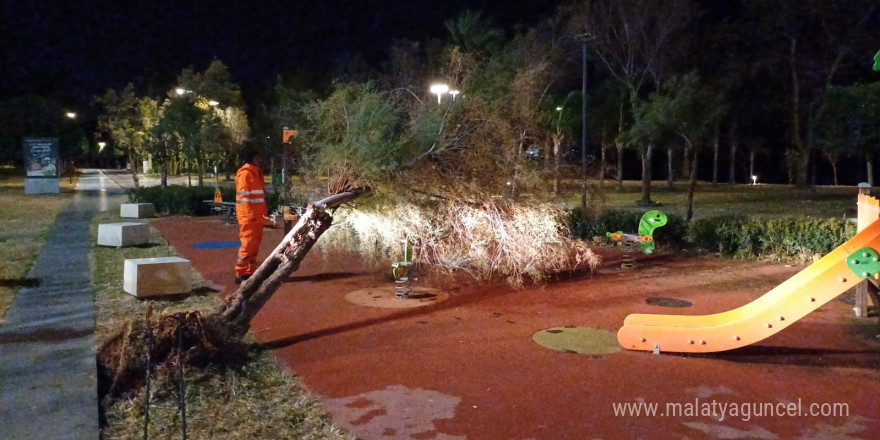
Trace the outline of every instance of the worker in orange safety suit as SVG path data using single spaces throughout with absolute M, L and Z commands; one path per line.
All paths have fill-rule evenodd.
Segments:
M 241 243 L 235 268 L 235 284 L 240 284 L 251 276 L 257 270 L 257 256 L 263 233 L 264 222 L 268 214 L 267 205 L 265 199 L 265 187 L 262 169 L 262 158 L 255 150 L 247 149 L 242 154 L 242 158 L 245 163 L 236 173 L 236 216 L 239 226 L 239 235 Z

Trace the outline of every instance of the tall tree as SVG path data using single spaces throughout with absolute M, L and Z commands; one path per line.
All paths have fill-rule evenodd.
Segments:
M 447 20 L 443 23 L 449 33 L 453 44 L 458 47 L 461 51 L 468 53 L 473 52 L 481 53 L 490 52 L 500 46 L 503 35 L 502 31 L 494 27 L 492 22 L 489 18 L 485 17 L 481 11 L 466 10 L 454 19 Z
M 865 64 L 861 56 L 866 45 L 872 38 L 865 28 L 870 18 L 876 16 L 876 3 L 869 0 L 857 0 L 845 2 L 827 2 L 819 0 L 804 0 L 795 5 L 785 0 L 745 0 L 748 6 L 760 21 L 766 44 L 764 55 L 775 61 L 771 63 L 787 74 L 789 134 L 791 145 L 790 157 L 792 161 L 794 183 L 800 186 L 808 185 L 809 165 L 813 149 L 813 120 L 827 88 L 836 83 L 841 72 L 854 63 Z
M 227 131 L 237 129 L 226 124 L 240 119 L 222 118 L 227 109 L 234 108 L 231 114 L 244 115 L 244 104 L 239 85 L 234 82 L 226 65 L 218 60 L 213 60 L 204 72 L 197 73 L 190 69 L 184 69 L 178 77 L 178 93 L 182 96 L 190 96 L 192 104 L 200 108 L 203 120 L 201 121 L 199 129 L 209 131 L 202 132 L 194 138 L 185 137 L 186 150 L 196 162 L 198 169 L 198 185 L 203 186 L 205 163 L 209 156 L 227 160 L 236 146 L 229 143 L 233 137 L 230 133 L 213 131 L 221 128 Z M 189 144 L 186 140 L 193 140 Z
M 638 123 L 638 109 L 651 90 L 658 88 L 670 71 L 672 54 L 669 45 L 674 34 L 683 29 L 689 19 L 690 5 L 689 0 L 674 0 L 667 2 L 658 2 L 634 0 L 585 2 L 572 21 L 574 32 L 587 38 L 600 63 L 621 86 L 626 89 L 630 112 L 634 117 L 634 124 Z M 640 204 L 651 205 L 651 163 L 655 146 L 649 136 L 647 143 L 634 145 L 639 149 L 642 160 L 642 197 Z
M 880 143 L 880 110 L 880 83 L 858 84 L 847 87 L 832 87 L 826 93 L 817 118 L 817 145 L 832 167 L 834 184 L 838 184 L 837 161 L 842 154 L 858 155 L 864 158 L 868 183 L 874 186 L 874 172 L 873 165 Z
M 142 117 L 139 98 L 135 95 L 133 83 L 129 83 L 122 91 L 117 92 L 111 88 L 96 100 L 103 106 L 103 112 L 98 121 L 98 130 L 109 134 L 116 146 L 124 151 L 128 162 L 132 168 L 132 177 L 135 188 L 139 188 L 139 182 L 137 170 L 140 157 L 144 155 L 150 129 L 144 126 L 145 121 Z

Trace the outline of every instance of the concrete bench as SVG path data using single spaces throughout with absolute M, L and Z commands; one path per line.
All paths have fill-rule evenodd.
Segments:
M 149 242 L 149 224 L 145 223 L 126 222 L 118 223 L 100 224 L 98 230 L 98 245 L 119 247 L 146 244 Z
M 190 261 L 179 257 L 159 257 L 155 258 L 126 259 L 124 263 L 124 278 L 123 287 L 124 291 L 133 295 L 138 298 L 142 298 L 187 293 L 191 291 L 191 268 Z
M 120 216 L 124 218 L 145 218 L 155 216 L 155 209 L 152 203 L 130 203 L 128 204 L 121 204 L 120 209 Z

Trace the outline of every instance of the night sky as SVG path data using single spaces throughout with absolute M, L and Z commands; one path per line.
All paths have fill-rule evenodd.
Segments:
M 47 95 L 68 106 L 88 106 L 93 97 L 108 88 L 120 88 L 133 81 L 142 95 L 161 96 L 167 89 L 153 90 L 170 84 L 183 68 L 194 67 L 196 71 L 203 71 L 212 59 L 219 59 L 227 65 L 245 93 L 260 93 L 271 87 L 277 74 L 298 70 L 327 72 L 342 59 L 359 55 L 369 63 L 380 64 L 393 38 L 401 38 L 422 41 L 432 37 L 446 38 L 443 22 L 466 9 L 485 12 L 500 27 L 509 29 L 515 24 L 530 24 L 552 13 L 558 1 L 522 0 L 431 0 L 421 1 L 389 0 L 258 1 L 182 0 L 125 1 L 117 0 L 0 0 L 0 100 L 30 93 Z

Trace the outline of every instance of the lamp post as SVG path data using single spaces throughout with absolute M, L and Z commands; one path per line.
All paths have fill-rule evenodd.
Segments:
M 587 200 L 587 194 L 586 181 L 587 177 L 586 154 L 586 105 L 587 73 L 587 44 L 588 34 L 584 34 L 582 40 L 582 122 L 581 151 L 582 155 L 581 159 L 582 165 L 582 207 L 585 212 L 586 210 Z

